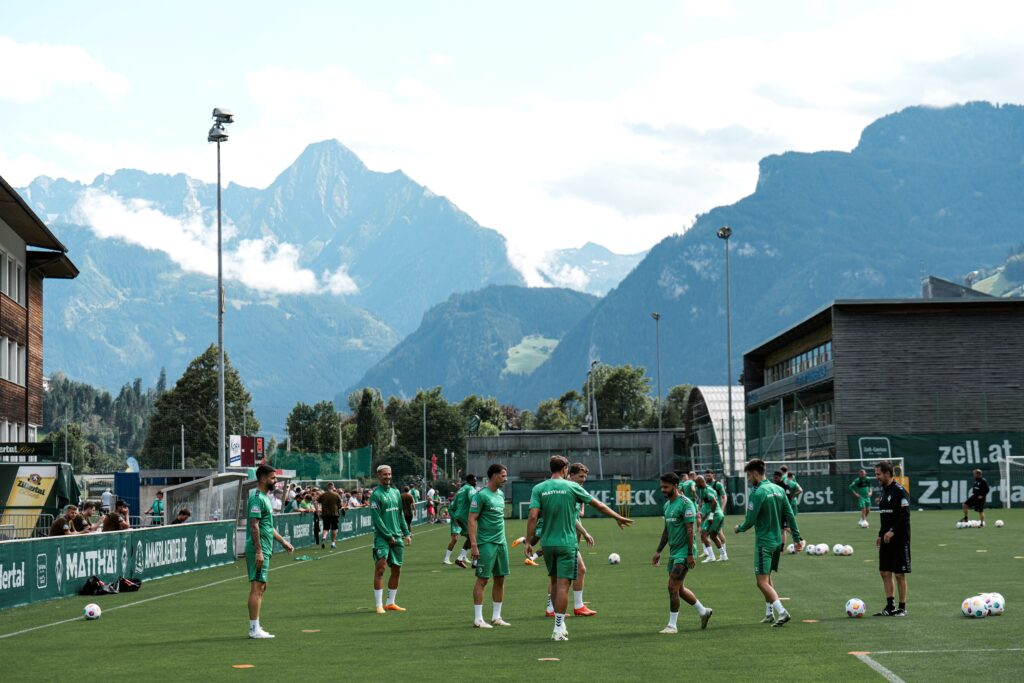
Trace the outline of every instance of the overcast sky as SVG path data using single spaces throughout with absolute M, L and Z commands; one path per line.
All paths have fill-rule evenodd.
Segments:
M 942 105 L 978 99 L 1018 103 L 1024 91 L 1024 4 L 1007 2 L 893 2 L 690 0 L 629 2 L 557 1 L 259 2 L 8 2 L 0 23 L 0 63 L 5 66 L 0 98 L 0 175 L 19 187 L 41 174 L 84 180 L 125 167 L 215 179 L 214 154 L 205 141 L 212 106 L 230 106 L 238 117 L 223 158 L 226 180 L 264 188 L 311 142 L 336 137 L 379 172 L 400 169 L 507 237 L 514 253 L 535 260 L 542 251 L 596 241 L 620 252 L 637 252 L 690 225 L 695 215 L 753 192 L 759 157 L 791 150 L 852 149 L 863 126 L 880 116 L 914 104 Z

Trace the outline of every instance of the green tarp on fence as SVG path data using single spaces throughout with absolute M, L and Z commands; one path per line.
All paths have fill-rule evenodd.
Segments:
M 320 453 L 311 453 L 296 451 L 287 451 L 282 448 L 275 450 L 268 461 L 276 468 L 295 471 L 298 480 L 336 479 L 355 479 L 372 477 L 372 445 L 361 448 L 347 451 L 340 454 L 336 452 Z
M 104 582 L 114 582 L 121 576 L 149 580 L 169 575 L 231 563 L 235 561 L 235 525 L 233 521 L 188 524 L 115 532 L 13 541 L 0 544 L 0 609 L 75 594 L 79 591 L 89 577 L 96 574 Z
M 318 540 L 314 537 L 313 518 L 311 514 L 295 513 L 274 516 L 274 522 L 276 530 L 297 549 L 317 544 Z M 368 509 L 348 509 L 345 516 L 339 518 L 338 541 L 374 532 L 371 516 Z M 417 503 L 414 509 L 413 526 L 426 523 L 425 503 Z M 275 542 L 275 553 L 283 552 L 283 548 Z

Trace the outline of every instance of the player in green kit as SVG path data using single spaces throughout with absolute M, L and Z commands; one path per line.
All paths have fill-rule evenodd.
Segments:
M 792 531 L 797 552 L 801 551 L 804 545 L 786 494 L 781 488 L 765 479 L 765 463 L 759 459 L 752 459 L 744 468 L 749 485 L 747 512 L 744 522 L 735 527 L 735 533 L 741 533 L 754 526 L 756 534 L 754 552 L 754 566 L 757 586 L 764 596 L 766 604 L 766 613 L 762 623 L 769 623 L 778 628 L 791 620 L 790 614 L 782 605 L 773 586 L 771 572 L 777 571 L 783 545 L 781 519 L 786 518 Z M 773 615 L 773 608 L 777 614 L 777 620 Z
M 681 494 L 692 502 L 696 504 L 697 500 L 696 485 L 696 472 L 694 471 L 682 474 L 679 490 Z
M 373 557 L 375 562 L 374 585 L 374 593 L 376 612 L 381 615 L 387 611 L 405 612 L 405 608 L 399 607 L 395 601 L 399 584 L 404 554 L 404 547 L 411 543 L 410 531 L 404 518 L 400 491 L 391 485 L 392 471 L 389 465 L 381 465 L 376 469 L 380 486 L 376 487 L 370 497 L 371 516 L 374 528 Z M 387 604 L 383 605 L 383 576 L 387 567 L 390 567 Z
M 719 535 L 724 521 L 724 515 L 714 489 L 707 483 L 703 477 L 698 475 L 696 479 L 696 488 L 698 500 L 701 506 L 700 513 L 703 520 L 700 527 L 701 539 L 706 557 L 703 563 L 714 562 L 716 561 L 712 544 L 720 549 L 720 557 L 717 561 L 727 561 L 728 557 L 724 547 L 719 539 Z
M 275 638 L 260 626 L 260 612 L 263 598 L 267 585 L 270 561 L 274 541 L 280 543 L 289 554 L 293 551 L 293 546 L 274 529 L 272 507 L 268 494 L 276 484 L 276 472 L 274 468 L 263 463 L 256 468 L 256 488 L 250 492 L 247 502 L 247 530 L 245 548 L 245 553 L 250 586 L 248 601 L 249 623 L 249 638 L 254 639 Z
M 451 538 L 447 548 L 443 564 L 452 564 L 451 553 L 458 540 L 459 535 L 467 537 L 455 562 L 456 566 L 467 569 L 466 558 L 470 548 L 470 542 L 468 536 L 468 524 L 467 519 L 470 500 L 476 491 L 476 476 L 471 474 L 466 476 L 464 485 L 456 492 L 449 509 Z
M 718 499 L 718 506 L 723 515 L 723 523 L 718 535 L 720 543 L 721 552 L 727 555 L 726 546 L 726 540 L 724 520 L 724 516 L 728 509 L 728 494 L 722 481 L 717 480 L 713 470 L 707 468 L 705 474 L 705 480 L 708 486 L 714 490 Z
M 704 607 L 691 590 L 683 585 L 688 572 L 695 567 L 696 546 L 694 528 L 697 517 L 696 507 L 688 498 L 680 494 L 678 488 L 679 478 L 676 474 L 669 472 L 660 477 L 660 488 L 667 500 L 663 507 L 663 513 L 665 525 L 658 547 L 652 558 L 652 565 L 659 566 L 662 552 L 667 543 L 670 550 L 668 590 L 670 598 L 669 624 L 659 633 L 666 634 L 674 634 L 678 632 L 677 620 L 681 599 L 695 607 L 701 621 L 701 628 L 705 630 L 714 610 Z
M 510 567 L 504 521 L 505 500 L 502 489 L 507 479 L 507 469 L 501 464 L 491 464 L 487 470 L 488 484 L 472 496 L 468 510 L 468 533 L 471 546 L 471 554 L 477 578 L 473 590 L 474 612 L 474 627 L 488 629 L 494 626 L 510 627 L 501 617 L 505 578 L 510 572 Z M 483 619 L 483 593 L 488 581 L 493 577 L 494 582 L 492 592 L 492 619 L 489 623 Z
M 543 518 L 544 526 L 540 539 L 544 547 L 544 559 L 550 576 L 556 579 L 554 593 L 552 597 L 555 610 L 555 624 L 551 639 L 558 641 L 568 641 L 568 634 L 565 624 L 569 585 L 576 579 L 578 570 L 577 507 L 578 503 L 588 503 L 603 514 L 614 519 L 620 528 L 632 524 L 632 520 L 622 516 L 591 496 L 584 488 L 568 480 L 569 460 L 557 455 L 551 457 L 549 463 L 551 478 L 536 485 L 532 492 L 526 538 L 526 552 L 532 554 L 532 543 L 538 521 Z
M 871 500 L 871 482 L 866 476 L 866 470 L 860 469 L 858 478 L 850 484 L 849 489 L 853 494 L 857 500 L 860 513 L 860 520 L 859 524 L 864 528 L 869 528 L 868 517 L 870 512 Z

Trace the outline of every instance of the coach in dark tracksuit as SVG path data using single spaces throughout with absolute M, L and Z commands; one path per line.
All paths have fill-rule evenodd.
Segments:
M 876 477 L 882 488 L 879 501 L 880 526 L 876 546 L 879 550 L 879 569 L 882 579 L 887 603 L 885 608 L 873 616 L 906 617 L 907 582 L 906 575 L 911 572 L 910 531 L 910 502 L 908 492 L 894 480 L 892 465 L 887 460 L 877 464 L 875 468 Z M 894 603 L 894 576 L 899 595 L 898 608 Z
M 970 495 L 963 505 L 963 516 L 962 521 L 968 521 L 969 509 L 978 512 L 982 527 L 985 521 L 985 516 L 984 507 L 986 498 L 990 490 L 988 483 L 984 478 L 980 469 L 975 469 L 973 473 L 974 481 Z

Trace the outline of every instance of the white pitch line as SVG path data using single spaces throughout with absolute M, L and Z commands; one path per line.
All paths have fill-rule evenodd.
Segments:
M 963 649 L 923 650 L 908 650 L 878 651 L 869 653 L 875 655 L 900 654 L 927 654 L 950 653 L 973 653 L 996 652 L 1009 652 L 1024 651 L 1024 648 L 990 648 L 986 649 Z
M 212 587 L 228 582 L 242 579 L 246 575 L 238 575 L 210 583 L 152 597 L 109 608 L 105 611 L 112 611 L 126 608 L 158 600 Z M 0 634 L 0 640 L 75 621 L 81 620 L 83 617 L 75 617 L 32 627 L 18 631 L 4 634 Z M 372 543 L 329 553 L 321 557 L 331 557 L 371 547 Z M 301 566 L 305 563 L 289 564 L 271 568 L 270 571 L 275 571 L 290 567 Z M 413 533 L 414 536 L 437 530 L 437 528 Z
M 874 660 L 867 654 L 857 653 L 854 656 L 884 677 L 890 683 L 905 683 L 905 681 L 889 669 Z

